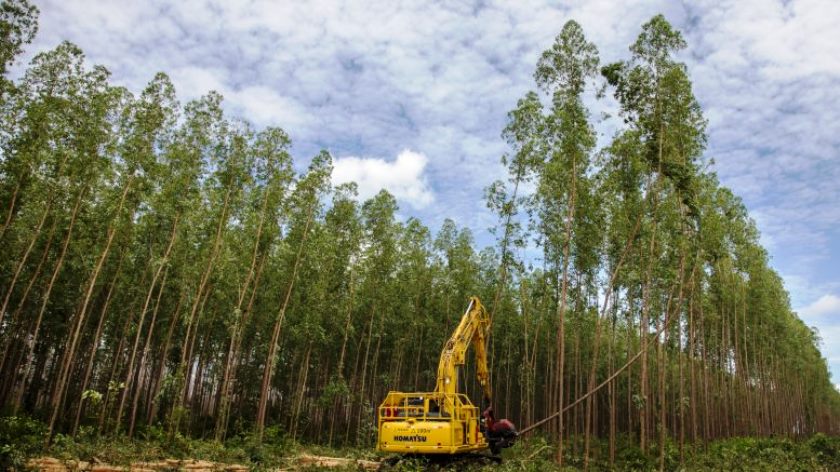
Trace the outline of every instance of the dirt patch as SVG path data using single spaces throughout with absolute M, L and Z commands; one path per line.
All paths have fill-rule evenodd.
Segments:
M 378 462 L 366 460 L 358 459 L 338 458 L 322 456 L 316 456 L 304 454 L 298 457 L 298 464 L 306 466 L 314 466 L 328 468 L 348 467 L 355 466 L 361 470 L 378 470 L 380 464 Z
M 26 465 L 29 470 L 41 472 L 168 472 L 173 471 L 196 472 L 245 472 L 249 470 L 247 466 L 235 464 L 225 464 L 199 460 L 181 460 L 169 459 L 151 462 L 136 462 L 128 466 L 114 466 L 105 464 L 71 460 L 64 461 L 49 457 L 44 457 L 30 460 Z
M 199 460 L 179 460 L 171 459 L 149 462 L 136 462 L 128 466 L 113 466 L 105 464 L 71 460 L 63 461 L 49 456 L 30 460 L 27 464 L 27 468 L 32 471 L 45 472 L 170 472 L 174 471 L 189 472 L 246 472 L 250 469 L 245 465 L 234 464 L 225 464 Z M 360 470 L 378 470 L 379 462 L 357 459 L 341 458 L 304 454 L 293 460 L 298 467 L 343 468 L 354 467 Z M 280 470 L 296 470 L 292 469 L 278 469 Z

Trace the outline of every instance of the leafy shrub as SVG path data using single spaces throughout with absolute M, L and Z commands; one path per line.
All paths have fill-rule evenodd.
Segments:
M 617 457 L 617 462 L 621 463 L 628 471 L 644 471 L 656 469 L 656 466 L 652 458 L 644 454 L 642 450 L 638 446 L 632 445 L 625 445 L 619 448 L 616 455 Z
M 57 433 L 51 446 L 45 447 L 46 426 L 42 422 L 26 416 L 0 417 L 0 470 L 21 470 L 30 456 L 48 455 L 63 459 L 78 459 L 90 461 L 94 457 L 108 464 L 127 465 L 132 462 L 169 458 L 210 460 L 216 462 L 245 464 L 256 470 L 269 470 L 294 464 L 290 458 L 302 452 L 318 455 L 372 459 L 381 458 L 369 445 L 362 445 L 355 449 L 336 449 L 315 445 L 303 445 L 294 441 L 281 426 L 267 427 L 260 442 L 247 424 L 235 424 L 226 442 L 190 438 L 179 433 L 172 434 L 159 426 L 141 427 L 133 439 L 123 436 L 102 436 L 94 428 L 82 426 L 75 437 Z M 840 438 L 817 434 L 805 441 L 795 441 L 784 438 L 764 438 L 744 437 L 715 441 L 707 446 L 684 444 L 682 464 L 678 446 L 670 439 L 665 445 L 665 470 L 686 472 L 701 471 L 782 471 L 821 472 L 840 469 Z M 557 443 L 547 437 L 535 436 L 521 439 L 515 447 L 503 451 L 504 461 L 501 466 L 460 465 L 456 470 L 519 471 L 530 472 L 561 471 L 553 461 Z M 642 453 L 634 436 L 618 435 L 616 443 L 616 459 L 614 465 L 609 462 L 608 450 L 609 444 L 605 439 L 592 438 L 590 470 L 631 471 L 658 470 L 658 447 L 653 443 L 647 454 Z M 564 470 L 579 470 L 583 463 L 581 442 L 573 446 L 572 440 L 566 440 Z M 401 463 L 395 470 L 424 470 L 427 464 L 410 460 Z
M 0 418 L 0 470 L 22 469 L 25 465 L 26 458 L 39 452 L 43 447 L 47 429 L 44 424 L 27 416 L 10 416 Z
M 840 437 L 829 437 L 821 433 L 817 433 L 806 443 L 808 451 L 812 454 L 817 461 L 825 465 L 831 469 L 840 469 Z

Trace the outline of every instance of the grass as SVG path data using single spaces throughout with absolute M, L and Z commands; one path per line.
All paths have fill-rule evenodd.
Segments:
M 22 469 L 30 457 L 49 456 L 64 460 L 98 461 L 114 465 L 128 465 L 133 462 L 158 460 L 166 458 L 204 460 L 245 465 L 254 470 L 267 470 L 293 466 L 295 457 L 303 453 L 335 457 L 345 457 L 375 460 L 381 457 L 371 448 L 337 450 L 322 446 L 293 442 L 277 428 L 268 428 L 262 442 L 248 434 L 236 435 L 223 442 L 187 438 L 179 434 L 171 438 L 159 428 L 150 428 L 134 439 L 123 436 L 109 437 L 97 435 L 93 430 L 83 428 L 76 437 L 58 435 L 50 447 L 44 445 L 45 425 L 39 421 L 25 416 L 0 417 L 0 469 Z M 733 438 L 714 442 L 706 446 L 684 447 L 682 463 L 678 448 L 672 443 L 666 444 L 666 471 L 784 471 L 819 472 L 840 471 L 840 438 L 817 434 L 804 441 L 795 441 L 784 438 Z M 543 437 L 530 438 L 503 452 L 504 462 L 501 466 L 474 467 L 469 470 L 517 471 L 521 472 L 562 471 L 553 461 L 555 446 Z M 610 464 L 605 441 L 593 441 L 590 471 L 645 471 L 658 469 L 658 457 L 655 452 L 645 456 L 629 438 L 622 438 L 617 449 L 615 464 Z M 563 471 L 581 470 L 583 465 L 579 445 L 567 444 Z M 423 471 L 429 466 L 421 460 L 414 459 L 401 462 L 395 471 Z

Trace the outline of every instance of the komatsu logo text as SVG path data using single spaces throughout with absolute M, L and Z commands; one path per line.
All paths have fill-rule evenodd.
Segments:
M 395 441 L 406 442 L 427 442 L 427 436 L 413 435 L 396 435 L 394 438 Z

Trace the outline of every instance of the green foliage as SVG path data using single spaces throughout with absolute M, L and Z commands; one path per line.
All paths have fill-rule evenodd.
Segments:
M 0 468 L 5 470 L 22 469 L 28 457 L 32 457 L 41 451 L 43 447 L 46 430 L 45 426 L 40 422 L 27 416 L 6 416 L 0 418 Z
M 836 436 L 828 436 L 822 433 L 817 433 L 807 441 L 807 445 L 816 460 L 821 463 L 826 465 L 830 468 L 836 468 L 840 469 L 840 437 Z
M 37 20 L 39 11 L 36 6 L 25 0 L 4 0 L 0 5 L 0 74 L 4 80 L 8 68 L 16 56 L 22 52 L 22 47 L 31 42 L 37 32 L 38 27 Z
M 168 458 L 205 460 L 224 463 L 239 463 L 260 470 L 289 466 L 300 453 L 316 455 L 372 460 L 384 459 L 369 449 L 333 449 L 315 445 L 303 445 L 295 442 L 278 426 L 267 427 L 261 442 L 252 434 L 237 434 L 222 442 L 192 439 L 176 434 L 173 438 L 163 429 L 156 427 L 145 429 L 141 436 L 132 440 L 124 436 L 103 437 L 91 429 L 83 430 L 75 437 L 58 434 L 51 446 L 45 447 L 43 439 L 47 428 L 42 422 L 26 417 L 2 417 L 0 421 L 0 449 L 4 467 L 21 468 L 29 457 L 51 456 L 64 460 L 97 460 L 113 465 L 125 466 L 137 461 L 153 461 Z M 736 471 L 783 470 L 798 471 L 824 471 L 837 469 L 840 453 L 840 438 L 817 434 L 805 441 L 797 442 L 785 439 L 757 438 L 735 438 L 713 442 L 705 449 L 702 444 L 685 446 L 683 461 L 675 443 L 667 444 L 666 470 L 701 471 L 731 470 Z M 502 465 L 482 466 L 479 461 L 463 461 L 442 470 L 560 471 L 554 460 L 555 443 L 546 437 L 523 438 L 515 447 L 503 451 Z M 597 459 L 591 463 L 593 470 L 616 471 L 644 471 L 656 469 L 657 463 L 626 438 L 619 438 L 615 464 L 607 461 L 607 442 L 598 440 L 593 445 Z M 428 460 L 408 457 L 391 470 L 407 471 L 428 470 Z M 582 456 L 568 454 L 564 470 L 575 470 L 582 465 Z
M 323 407 L 326 407 L 332 404 L 337 400 L 341 400 L 349 398 L 350 392 L 348 385 L 343 379 L 333 379 L 324 388 L 318 400 L 319 404 Z
M 99 392 L 90 389 L 86 390 L 82 393 L 81 400 L 83 401 L 87 401 L 91 407 L 96 407 L 100 406 L 103 400 L 103 395 Z
M 821 435 L 816 435 L 802 443 L 782 439 L 734 438 L 711 443 L 707 449 L 701 444 L 684 447 L 684 457 L 681 462 L 679 450 L 674 443 L 666 445 L 667 455 L 665 470 L 684 471 L 763 471 L 767 470 L 804 471 L 827 471 L 836 469 L 836 462 L 829 458 L 833 454 L 835 458 L 840 451 L 840 445 L 836 439 Z M 525 441 L 508 452 L 501 470 L 528 470 L 541 471 L 560 470 L 552 460 L 552 447 L 543 439 L 537 438 Z M 595 443 L 597 460 L 593 464 L 593 470 L 616 471 L 644 471 L 655 470 L 659 467 L 655 460 L 641 451 L 637 446 L 623 439 L 618 444 L 615 464 L 611 464 L 606 458 L 606 443 L 602 441 Z M 570 464 L 581 464 L 581 458 L 570 454 L 566 461 Z M 815 446 L 824 452 L 824 456 L 815 452 Z M 575 467 L 568 470 L 580 470 Z
M 181 459 L 195 459 L 226 463 L 248 464 L 263 468 L 276 467 L 300 448 L 280 428 L 274 427 L 267 428 L 263 441 L 258 441 L 254 435 L 247 434 L 234 436 L 224 443 L 213 441 L 191 439 L 176 433 L 173 437 L 157 426 L 145 429 L 140 438 L 131 439 L 124 436 L 108 437 L 99 435 L 92 428 L 84 428 L 74 437 L 62 434 L 57 434 L 50 446 L 45 446 L 46 425 L 30 417 L 0 417 L 0 457 L 4 468 L 22 469 L 28 459 L 41 456 L 51 456 L 64 460 L 100 461 L 112 465 L 125 466 L 137 461 L 154 461 L 168 458 Z
M 722 470 L 745 471 L 773 470 L 808 471 L 831 470 L 835 466 L 831 461 L 813 454 L 809 442 L 799 443 L 781 439 L 743 438 L 734 438 L 729 440 L 717 442 L 711 445 L 707 452 L 698 451 L 690 460 L 688 470 Z M 838 451 L 836 442 L 833 450 Z

